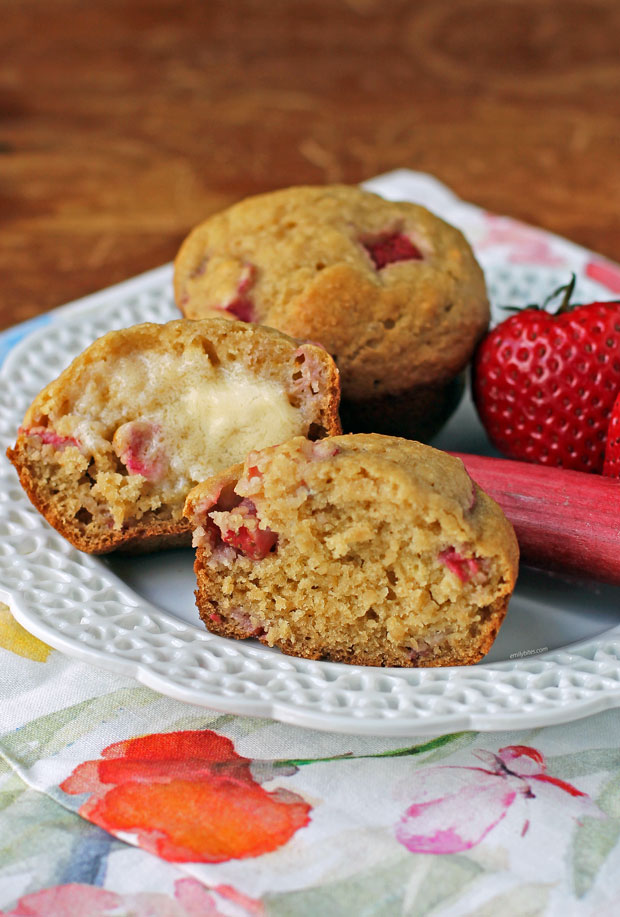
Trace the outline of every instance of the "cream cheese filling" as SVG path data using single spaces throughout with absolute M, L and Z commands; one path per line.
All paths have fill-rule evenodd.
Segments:
M 153 353 L 128 354 L 117 357 L 109 368 L 104 365 L 89 376 L 82 388 L 70 393 L 71 414 L 63 418 L 57 426 L 77 431 L 83 452 L 90 451 L 89 446 L 110 447 L 109 443 L 118 428 L 127 425 L 124 441 L 131 440 L 131 429 L 134 421 L 142 433 L 152 424 L 154 442 L 166 465 L 165 477 L 159 482 L 166 497 L 184 493 L 192 486 L 213 474 L 244 459 L 249 451 L 274 445 L 304 432 L 302 416 L 290 403 L 284 385 L 273 380 L 258 377 L 240 361 L 227 361 L 215 366 L 206 360 L 203 351 L 187 351 L 181 355 Z

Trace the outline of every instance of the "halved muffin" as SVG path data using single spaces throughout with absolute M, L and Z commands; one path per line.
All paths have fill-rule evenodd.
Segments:
M 88 347 L 63 373 L 37 396 L 25 416 L 14 447 L 6 450 L 31 501 L 52 525 L 77 548 L 90 553 L 103 553 L 119 548 L 145 550 L 189 542 L 192 534 L 182 509 L 188 491 L 200 481 L 244 458 L 251 449 L 267 447 L 298 435 L 315 440 L 338 431 L 339 376 L 333 360 L 320 346 L 300 343 L 272 329 L 218 319 L 198 321 L 178 320 L 162 325 L 147 323 L 108 333 Z
M 354 434 L 311 443 L 299 437 L 278 446 L 250 454 L 244 462 L 198 485 L 188 496 L 184 510 L 192 523 L 196 548 L 197 606 L 207 629 L 224 637 L 254 637 L 291 655 L 375 666 L 433 666 L 474 664 L 488 652 L 502 623 L 517 576 L 518 548 L 514 531 L 497 504 L 472 481 L 460 460 L 417 442 L 374 434 Z

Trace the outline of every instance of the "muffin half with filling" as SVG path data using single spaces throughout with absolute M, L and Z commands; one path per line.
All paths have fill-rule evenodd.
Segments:
M 244 458 L 251 449 L 268 447 L 299 435 L 315 441 L 338 431 L 339 376 L 332 358 L 319 346 L 301 343 L 272 329 L 218 319 L 198 321 L 178 320 L 163 325 L 147 323 L 108 333 L 88 347 L 63 373 L 37 396 L 26 414 L 14 447 L 6 450 L 32 503 L 58 531 L 80 550 L 101 554 L 118 548 L 145 550 L 191 542 L 190 523 L 183 515 L 183 503 L 192 486 Z

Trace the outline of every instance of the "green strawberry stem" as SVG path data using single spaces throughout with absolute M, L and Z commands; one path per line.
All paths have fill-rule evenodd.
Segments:
M 546 311 L 546 307 L 557 297 L 561 294 L 563 294 L 562 300 L 560 306 L 554 314 L 557 315 L 571 311 L 576 308 L 577 304 L 571 304 L 570 300 L 573 294 L 576 283 L 576 275 L 572 272 L 571 279 L 567 284 L 563 284 L 546 297 L 541 305 L 535 304 L 530 304 L 526 306 L 501 306 L 503 311 L 513 313 L 518 313 L 527 309 L 541 311 Z
M 297 767 L 315 763 L 323 763 L 341 760 L 353 760 L 388 757 L 400 757 L 420 754 L 437 749 L 465 735 L 465 732 L 442 735 L 423 744 L 371 754 L 355 755 L 349 752 L 339 755 L 322 758 L 310 759 L 282 759 L 272 762 L 275 767 L 293 766 Z
M 556 315 L 570 311 L 575 308 L 575 304 L 571 305 L 570 301 L 573 294 L 576 283 L 576 274 L 572 273 L 570 282 L 559 287 L 545 299 L 541 307 L 545 311 L 548 304 L 561 294 L 563 294 L 562 300 L 560 306 L 554 314 Z

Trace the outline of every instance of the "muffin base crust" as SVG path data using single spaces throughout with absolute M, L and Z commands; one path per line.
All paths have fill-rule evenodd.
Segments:
M 293 641 L 280 639 L 275 645 L 286 655 L 315 660 L 321 660 L 354 665 L 381 667 L 436 667 L 473 665 L 480 661 L 491 649 L 507 612 L 510 596 L 505 596 L 481 610 L 484 620 L 476 636 L 476 645 L 471 647 L 468 652 L 448 650 L 436 655 L 417 655 L 388 646 L 366 650 L 353 644 L 346 649 L 335 649 L 326 641 L 318 641 L 310 639 Z M 204 577 L 204 554 L 198 549 L 194 568 L 197 578 L 196 601 L 200 617 L 208 631 L 218 636 L 242 640 L 252 636 L 267 646 L 268 644 L 258 625 L 251 634 L 230 618 L 218 620 L 221 616 L 217 602 L 212 599 L 212 586 Z
M 423 386 L 415 386 L 404 392 L 358 401 L 343 398 L 340 407 L 340 415 L 344 433 L 368 433 L 379 432 L 387 435 L 398 436 L 426 442 L 436 435 L 459 406 L 465 387 L 465 372 L 442 384 Z

